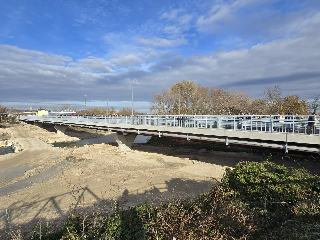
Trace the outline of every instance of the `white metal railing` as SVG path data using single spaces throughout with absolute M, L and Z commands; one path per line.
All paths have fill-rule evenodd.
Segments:
M 64 121 L 89 122 L 96 123 L 121 124 L 146 125 L 173 127 L 197 128 L 210 129 L 225 129 L 235 131 L 249 131 L 272 132 L 298 134 L 305 134 L 320 135 L 320 126 L 319 117 L 318 115 L 314 121 L 310 120 L 309 115 L 139 115 L 135 116 L 57 116 L 20 116 L 20 120 L 33 120 Z

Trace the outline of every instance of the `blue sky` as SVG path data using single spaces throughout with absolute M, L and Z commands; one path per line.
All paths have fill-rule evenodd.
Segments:
M 11 0 L 0 2 L 0 103 L 8 107 L 45 107 L 58 106 L 69 102 L 79 108 L 84 108 L 84 95 L 87 96 L 88 106 L 106 106 L 106 98 L 111 106 L 120 107 L 131 107 L 131 85 L 134 80 L 134 94 L 135 106 L 139 111 L 148 112 L 149 103 L 155 93 L 161 92 L 175 83 L 184 80 L 191 80 L 206 87 L 227 88 L 231 91 L 244 91 L 252 97 L 262 97 L 263 90 L 268 86 L 280 85 L 285 94 L 299 94 L 304 100 L 320 91 L 320 0 L 218 0 L 168 1 L 144 0 L 138 1 L 110 0 Z

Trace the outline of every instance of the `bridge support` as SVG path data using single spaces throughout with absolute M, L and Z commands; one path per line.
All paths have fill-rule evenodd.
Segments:
M 117 133 L 113 135 L 115 140 L 118 144 L 120 152 L 121 151 L 127 151 L 131 150 L 132 145 L 137 135 L 138 134 L 132 133 L 123 133 L 117 132 Z
M 54 127 L 57 131 L 58 136 L 64 136 L 65 134 L 64 133 L 68 127 L 69 126 L 61 125 L 54 125 Z

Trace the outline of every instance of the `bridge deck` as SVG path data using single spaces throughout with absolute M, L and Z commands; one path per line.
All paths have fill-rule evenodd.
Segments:
M 141 115 L 143 116 L 105 117 L 83 117 L 75 116 L 69 117 L 65 116 L 59 117 L 44 117 L 28 116 L 20 117 L 20 121 L 36 122 L 49 124 L 84 127 L 119 132 L 133 133 L 145 135 L 151 135 L 172 137 L 203 141 L 224 142 L 232 144 L 237 144 L 277 148 L 284 148 L 292 150 L 319 152 L 320 140 L 320 126 L 318 122 L 311 128 L 308 120 L 308 116 L 287 116 L 283 119 L 279 119 L 278 116 L 199 116 L 159 116 Z

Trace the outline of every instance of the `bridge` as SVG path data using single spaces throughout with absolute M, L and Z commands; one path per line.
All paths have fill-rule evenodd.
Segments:
M 248 145 L 254 147 L 261 147 L 273 149 L 283 149 L 286 153 L 290 150 L 320 153 L 320 123 L 316 121 L 308 121 L 309 116 L 303 115 L 196 115 L 140 115 L 136 116 L 111 116 L 113 117 L 100 116 L 20 116 L 19 120 L 28 123 L 34 124 L 40 127 L 44 125 L 53 125 L 58 134 L 64 134 L 65 130 L 70 126 L 95 129 L 116 132 L 114 136 L 120 150 L 130 149 L 135 138 L 139 134 L 147 136 L 169 137 L 173 138 L 191 140 L 222 143 L 228 145 Z

